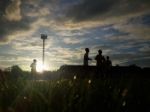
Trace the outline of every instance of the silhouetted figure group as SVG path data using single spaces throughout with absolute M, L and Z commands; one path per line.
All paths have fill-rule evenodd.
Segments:
M 101 77 L 105 77 L 105 73 L 107 76 L 107 73 L 108 75 L 111 69 L 112 63 L 110 59 L 109 60 L 109 56 L 106 57 L 106 60 L 105 58 L 102 54 L 102 50 L 98 50 L 98 53 L 95 58 L 96 62 L 97 70 L 97 74 L 96 72 L 97 76 L 101 75 Z M 89 58 L 88 54 L 89 56 L 89 48 L 85 48 L 85 52 L 86 52 L 84 55 L 84 66 L 88 66 L 88 61 L 93 59 Z
M 109 60 L 109 56 L 106 57 L 106 60 L 105 58 L 102 54 L 102 50 L 98 50 L 98 53 L 95 58 L 96 62 L 97 72 L 96 74 L 97 76 L 102 75 L 100 76 L 105 77 L 104 74 L 109 74 L 110 68 L 111 70 L 112 63 L 110 59 Z M 85 67 L 85 74 L 87 74 L 88 64 L 89 60 L 93 60 L 90 58 L 89 57 L 89 52 L 90 52 L 89 48 L 85 48 L 85 51 L 83 63 Z M 30 66 L 31 68 L 31 74 L 33 78 L 36 76 L 37 72 L 36 68 L 37 62 L 37 61 L 35 58 Z

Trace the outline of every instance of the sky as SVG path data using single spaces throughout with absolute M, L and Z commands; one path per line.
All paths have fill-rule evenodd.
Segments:
M 94 57 L 97 55 L 97 51 L 100 49 L 102 50 L 104 56 L 109 56 L 112 61 L 112 65 L 119 65 L 124 66 L 128 65 L 135 64 L 142 67 L 150 67 L 150 0 L 0 0 L 0 67 L 3 68 L 9 67 L 14 65 L 18 65 L 24 70 L 30 70 L 30 65 L 35 58 L 40 63 L 42 59 L 42 41 L 40 37 L 42 33 L 47 34 L 48 38 L 46 41 L 45 56 L 45 62 L 47 69 L 54 70 L 58 69 L 61 65 L 83 65 L 83 60 L 84 50 L 87 46 L 90 50 L 89 57 L 94 59 L 88 64 L 95 65 Z

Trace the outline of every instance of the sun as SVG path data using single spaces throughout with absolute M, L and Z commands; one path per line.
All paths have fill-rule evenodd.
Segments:
M 37 72 L 43 72 L 44 70 L 48 70 L 48 67 L 45 63 L 44 67 L 43 64 L 40 62 L 38 62 L 36 68 Z
M 44 68 L 42 64 L 37 64 L 36 68 L 37 72 L 43 72 Z

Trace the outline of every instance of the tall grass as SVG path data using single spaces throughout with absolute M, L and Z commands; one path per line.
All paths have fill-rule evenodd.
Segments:
M 150 90 L 149 92 L 150 85 L 150 81 L 147 79 L 102 79 L 104 80 L 98 79 L 71 79 L 49 80 L 30 80 L 20 78 L 16 80 L 9 80 L 5 82 L 5 84 L 0 83 L 0 112 L 122 112 L 131 111 L 129 112 L 138 111 L 143 111 L 143 109 L 148 110 L 149 103 L 150 99 Z

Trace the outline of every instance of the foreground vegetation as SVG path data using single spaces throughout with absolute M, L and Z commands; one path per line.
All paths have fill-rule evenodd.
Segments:
M 115 79 L 79 79 L 74 77 L 74 79 L 70 79 L 48 80 L 32 80 L 22 77 L 18 77 L 20 78 L 5 81 L 0 83 L 0 112 L 101 112 L 133 112 L 142 111 L 146 112 L 150 111 L 149 107 L 150 97 L 150 83 L 149 79 L 144 79 L 135 78 L 127 79 L 123 78 Z

